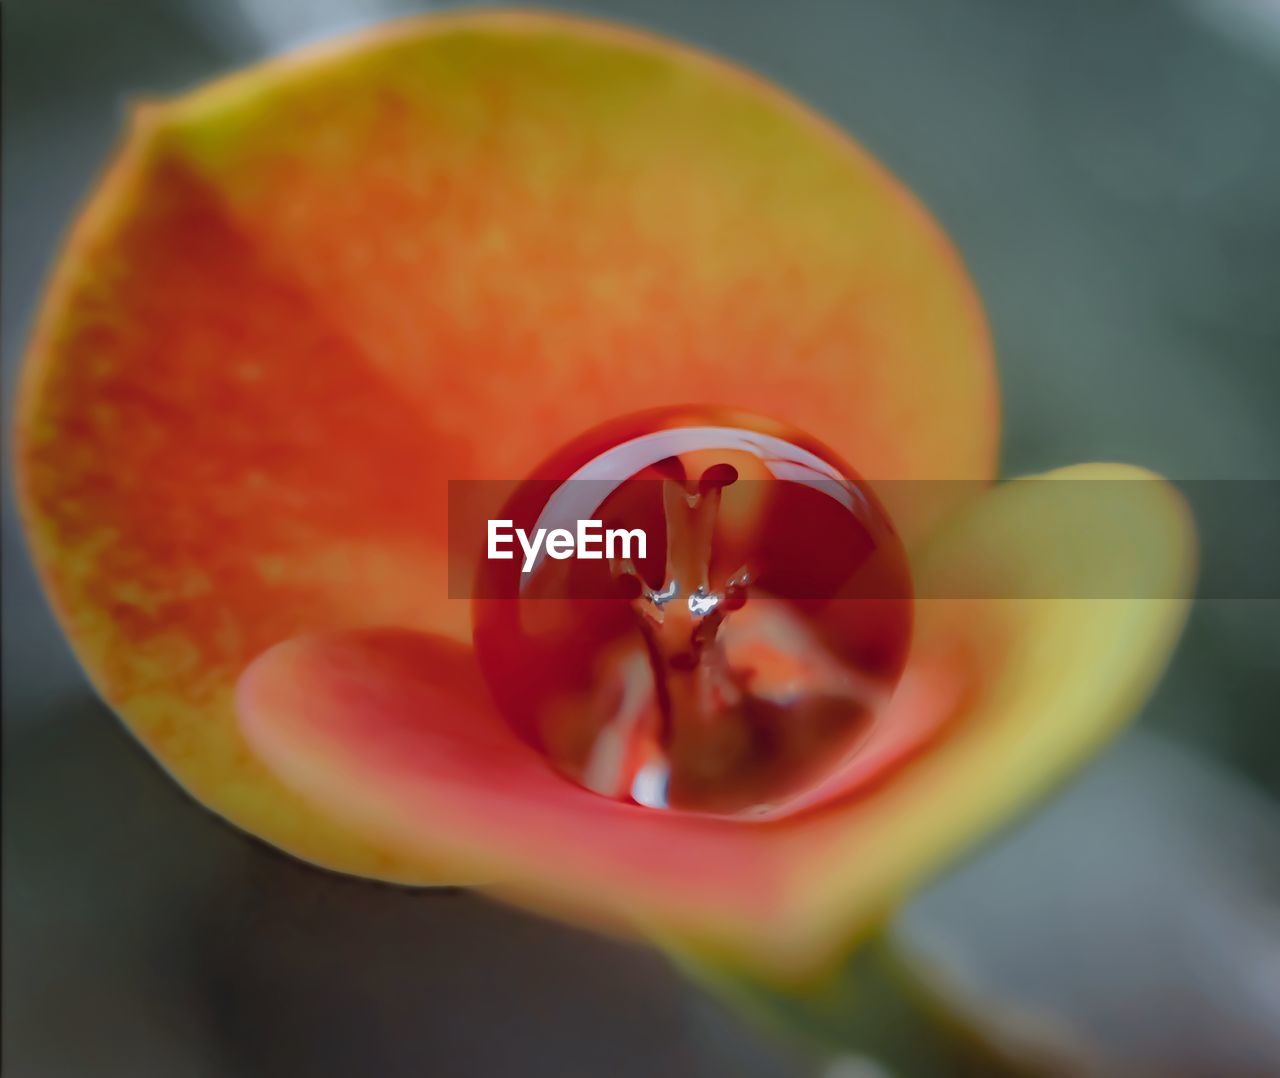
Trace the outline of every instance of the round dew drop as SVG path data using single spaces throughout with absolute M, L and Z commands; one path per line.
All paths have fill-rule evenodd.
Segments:
M 607 797 L 654 809 L 748 816 L 783 810 L 855 756 L 901 673 L 911 638 L 911 581 L 902 544 L 870 487 L 817 441 L 773 421 L 716 408 L 688 407 L 632 415 L 603 425 L 570 442 L 538 467 L 514 494 L 500 516 L 531 535 L 598 519 L 603 528 L 642 532 L 646 549 L 595 557 L 540 558 L 482 561 L 473 606 L 476 649 L 495 700 L 514 729 L 567 778 Z

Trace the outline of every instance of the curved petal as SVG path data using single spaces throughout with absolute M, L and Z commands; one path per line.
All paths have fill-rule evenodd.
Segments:
M 926 599 L 907 683 L 882 721 L 920 723 L 924 710 L 951 709 L 923 719 L 937 731 L 927 747 L 820 808 L 772 823 L 751 823 L 655 811 L 598 797 L 557 776 L 484 705 L 482 685 L 468 659 L 437 638 L 402 632 L 347 633 L 303 638 L 279 645 L 252 664 L 240 684 L 239 703 L 247 738 L 269 767 L 302 796 L 378 842 L 502 881 L 502 894 L 577 919 L 623 924 L 702 957 L 757 966 L 775 975 L 804 973 L 828 961 L 928 872 L 1066 770 L 1133 712 L 1165 661 L 1182 621 L 1192 559 L 1190 521 L 1170 487 L 1133 469 L 1100 466 L 1059 472 L 1065 479 L 1144 478 L 1118 503 L 1058 497 L 1048 482 L 1013 482 L 972 503 L 935 543 L 919 573 L 932 593 L 982 577 L 985 595 L 1036 596 L 1046 563 L 1088 595 L 1094 582 L 1138 579 L 1131 598 Z M 1104 504 L 1096 518 L 1081 520 L 1081 509 Z
M 1194 585 L 1196 533 L 1188 508 L 1174 487 L 1147 471 L 1124 464 L 1079 465 L 1003 485 L 972 501 L 937 535 L 915 566 L 918 594 L 917 624 L 909 670 L 916 678 L 962 677 L 961 702 L 938 738 L 889 780 L 853 802 L 815 813 L 795 830 L 790 851 L 800 869 L 795 877 L 794 954 L 818 958 L 849 932 L 896 906 L 921 879 L 1068 773 L 1135 714 L 1167 662 L 1184 623 Z M 1115 484 L 1113 497 L 1099 495 L 1104 481 Z
M 446 601 L 445 479 L 517 478 L 557 441 L 616 413 L 695 399 L 776 415 L 828 442 L 869 476 L 991 475 L 996 438 L 995 391 L 982 317 L 955 256 L 912 198 L 839 133 L 752 77 L 667 42 L 559 18 L 487 14 L 424 20 L 254 70 L 168 104 L 147 106 L 68 242 L 37 327 L 18 410 L 20 498 L 37 565 L 76 651 L 102 695 L 189 791 L 234 822 L 311 861 L 376 876 L 431 878 L 430 866 L 408 865 L 336 832 L 268 777 L 245 750 L 232 720 L 231 685 L 247 660 L 276 641 L 305 631 L 390 623 L 466 638 L 467 604 Z
M 401 630 L 363 630 L 303 637 L 281 643 L 256 660 L 241 677 L 237 697 L 246 740 L 273 771 L 304 797 L 382 843 L 453 864 L 461 875 L 499 879 L 513 897 L 579 919 L 614 924 L 678 923 L 691 928 L 728 920 L 744 933 L 779 909 L 782 876 L 767 847 L 756 841 L 758 831 L 725 820 L 656 812 L 601 797 L 556 774 L 494 711 L 472 652 L 440 637 Z

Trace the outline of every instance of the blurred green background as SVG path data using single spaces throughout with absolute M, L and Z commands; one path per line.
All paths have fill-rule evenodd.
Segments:
M 1280 478 L 1280 2 L 1276 0 L 1038 0 L 799 0 L 783 3 L 618 1 L 563 6 L 652 28 L 737 59 L 794 91 L 854 134 L 922 197 L 957 243 L 983 295 L 995 335 L 1005 406 L 1004 475 L 1090 459 L 1132 460 L 1179 479 Z M 827 1061 L 769 1038 L 697 991 L 649 951 L 555 926 L 462 893 L 413 894 L 309 871 L 226 828 L 185 800 L 90 694 L 34 585 L 8 495 L 4 507 L 4 1065 L 8 1076 L 221 1075 L 876 1075 L 867 1061 Z M 1063 792 L 914 901 L 903 921 L 906 941 L 998 1017 L 1073 1044 L 1091 1073 L 1209 1075 L 1280 1073 L 1280 611 L 1276 601 L 1201 601 L 1170 673 L 1134 729 Z M 8 403 L 36 299 L 63 229 L 114 142 L 131 98 L 172 92 L 273 52 L 389 15 L 449 6 L 387 0 L 9 0 L 4 6 L 3 356 Z

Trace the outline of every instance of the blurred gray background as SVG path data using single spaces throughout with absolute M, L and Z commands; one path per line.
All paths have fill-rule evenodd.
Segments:
M 1005 475 L 1095 458 L 1137 461 L 1178 479 L 1280 477 L 1280 1 L 793 0 L 789 3 L 616 0 L 565 6 L 657 29 L 740 60 L 791 89 L 851 131 L 925 200 L 961 249 L 984 297 L 995 334 L 1005 403 Z M 183 798 L 90 694 L 37 594 L 7 494 L 4 509 L 4 1070 L 9 1076 L 546 1075 L 852 1075 L 856 1069 L 765 1038 L 644 950 L 540 921 L 459 892 L 415 894 L 309 871 L 222 826 Z M 1280 1074 L 1280 614 L 1274 601 L 1201 602 L 1170 673 L 1134 730 L 1059 795 L 916 900 L 904 916 L 904 938 L 977 999 L 1080 1048 L 1099 1072 L 1195 1076 Z M 7 403 L 35 304 L 61 232 L 116 138 L 130 97 L 178 91 L 231 67 L 390 14 L 447 6 L 387 0 L 9 0 L 4 6 L 3 360 Z

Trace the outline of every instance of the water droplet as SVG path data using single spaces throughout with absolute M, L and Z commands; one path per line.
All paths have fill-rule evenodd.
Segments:
M 857 751 L 902 669 L 911 634 L 910 581 L 903 547 L 871 490 L 819 442 L 770 421 L 717 409 L 687 408 L 625 417 L 575 439 L 536 469 L 502 512 L 522 527 L 575 515 L 644 531 L 650 539 L 644 556 L 573 562 L 545 560 L 523 579 L 515 562 L 487 562 L 474 613 L 477 652 L 496 700 L 513 727 L 568 777 L 601 794 L 652 808 L 752 817 L 808 792 Z

